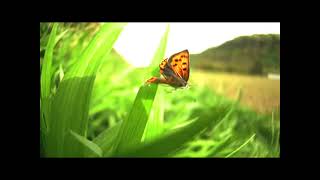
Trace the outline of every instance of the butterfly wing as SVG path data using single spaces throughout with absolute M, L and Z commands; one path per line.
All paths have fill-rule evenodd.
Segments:
M 168 63 L 173 71 L 174 71 L 176 75 L 183 79 L 187 82 L 189 78 L 189 74 L 190 70 L 189 65 L 189 54 L 188 50 L 184 50 L 184 51 L 179 52 L 173 55 L 169 58 Z
M 160 68 L 160 74 L 165 78 L 153 77 L 151 79 L 147 80 L 147 83 L 163 83 L 168 84 L 174 87 L 183 87 L 187 85 L 187 82 L 189 78 L 189 55 L 188 50 L 184 50 L 171 56 L 169 59 L 167 58 L 162 61 L 159 66 Z

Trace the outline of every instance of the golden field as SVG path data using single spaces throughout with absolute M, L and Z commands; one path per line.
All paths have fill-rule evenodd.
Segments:
M 242 89 L 241 93 L 241 99 L 240 103 L 244 106 L 251 108 L 260 113 L 270 113 L 275 108 L 280 108 L 280 80 L 273 80 L 266 77 L 258 76 L 244 75 L 224 73 L 217 73 L 201 71 L 194 70 L 196 71 L 191 72 L 190 81 L 190 86 L 207 86 L 215 91 L 224 95 L 231 99 L 236 99 L 240 88 Z

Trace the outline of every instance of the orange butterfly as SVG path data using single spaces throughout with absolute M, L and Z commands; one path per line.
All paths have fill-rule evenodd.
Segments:
M 189 54 L 188 50 L 183 50 L 185 51 L 182 51 L 172 55 L 169 59 L 167 58 L 163 60 L 159 66 L 160 66 L 160 74 L 165 78 L 153 77 L 146 81 L 148 82 L 146 83 L 160 83 L 167 84 L 171 86 L 176 88 L 180 87 L 184 87 L 187 86 L 187 82 L 189 78 L 190 69 L 189 62 Z

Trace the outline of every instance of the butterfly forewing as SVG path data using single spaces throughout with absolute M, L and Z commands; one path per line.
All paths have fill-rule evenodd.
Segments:
M 188 50 L 183 50 L 185 51 L 182 51 L 173 55 L 169 58 L 168 63 L 170 64 L 171 68 L 178 76 L 182 78 L 186 81 L 188 81 L 189 77 L 189 54 Z

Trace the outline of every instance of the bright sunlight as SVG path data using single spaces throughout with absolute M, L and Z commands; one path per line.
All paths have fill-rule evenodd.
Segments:
M 221 45 L 223 43 L 239 36 L 257 34 L 280 34 L 280 23 L 128 23 L 121 34 L 114 47 L 118 53 L 122 55 L 130 64 L 136 67 L 143 67 L 148 66 L 151 60 L 161 38 L 168 24 L 170 25 L 170 34 L 168 40 L 166 52 L 166 57 L 181 50 L 188 49 L 191 54 L 195 54 L 200 53 L 209 48 Z

